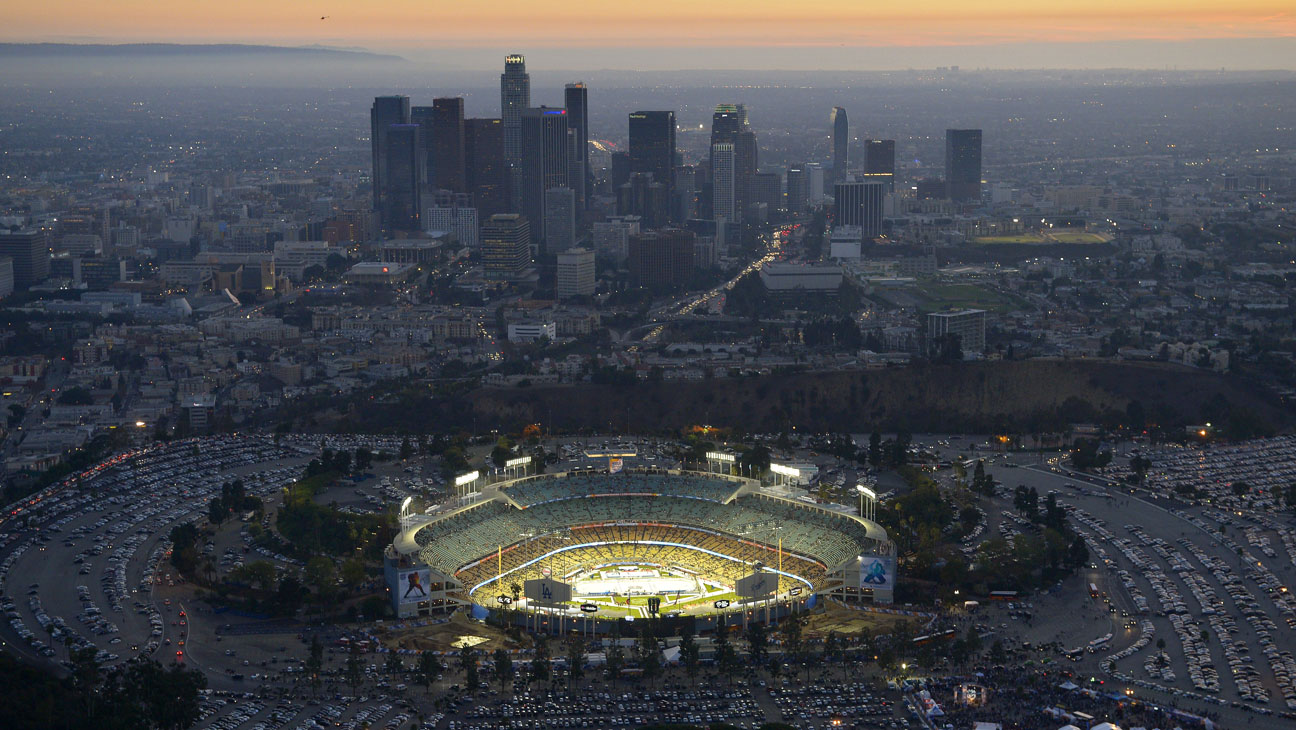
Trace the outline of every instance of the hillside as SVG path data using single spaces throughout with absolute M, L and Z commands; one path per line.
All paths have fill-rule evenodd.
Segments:
M 1288 429 L 1296 422 L 1296 416 L 1240 379 L 1168 364 L 1072 360 L 925 365 L 863 372 L 831 372 L 689 382 L 646 382 L 626 387 L 588 384 L 498 389 L 484 387 L 453 399 L 411 394 L 389 403 L 367 401 L 343 415 L 321 415 L 312 427 L 356 431 L 445 431 L 463 428 L 518 430 L 528 423 L 542 423 L 552 430 L 629 430 L 635 432 L 664 432 L 700 423 L 746 431 L 778 431 L 796 425 L 799 429 L 853 431 L 905 428 L 917 432 L 1028 432 L 1063 428 L 1067 423 L 1107 420 L 1124 421 L 1131 401 L 1138 400 L 1148 421 L 1174 427 L 1213 419 L 1223 425 L 1229 418 L 1244 419 L 1252 430 Z

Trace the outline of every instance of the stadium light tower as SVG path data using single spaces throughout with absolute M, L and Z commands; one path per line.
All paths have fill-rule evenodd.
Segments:
M 398 515 L 399 521 L 402 531 L 408 530 L 410 523 L 410 515 L 408 509 L 412 501 L 412 496 L 407 496 L 401 505 Z
M 859 494 L 860 502 L 860 516 L 871 521 L 875 521 L 877 498 L 875 491 L 869 487 L 862 484 L 857 484 L 856 490 Z M 866 499 L 868 509 L 866 513 Z

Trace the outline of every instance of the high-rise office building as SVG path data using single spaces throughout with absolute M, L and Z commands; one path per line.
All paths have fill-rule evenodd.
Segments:
M 643 232 L 629 237 L 629 267 L 632 278 L 640 285 L 652 289 L 671 289 L 683 286 L 687 283 L 694 269 L 695 234 L 686 230 L 669 228 Z
M 790 216 L 799 216 L 805 213 L 809 204 L 809 178 L 804 165 L 793 165 L 788 168 L 786 178 L 786 208 Z
M 711 145 L 712 187 L 712 207 L 715 220 L 721 219 L 730 224 L 736 222 L 735 167 L 735 159 L 734 144 L 726 142 L 720 142 Z
M 545 240 L 544 219 L 544 193 L 551 188 L 568 187 L 570 133 L 566 109 L 539 107 L 524 110 L 522 114 L 522 140 L 520 209 L 532 224 L 532 236 L 540 241 Z
M 382 220 L 384 204 L 383 195 L 388 188 L 388 178 L 386 170 L 386 162 L 388 157 L 386 143 L 387 131 L 391 125 L 410 123 L 410 108 L 408 96 L 377 96 L 371 108 L 371 125 L 372 179 L 374 210 L 378 218 Z
M 521 160 L 521 118 L 524 110 L 531 107 L 530 98 L 530 79 L 525 66 L 525 57 L 519 54 L 513 54 L 506 57 L 505 70 L 500 78 L 501 86 L 501 117 L 504 127 L 504 153 L 506 161 L 515 165 Z
M 779 174 L 770 172 L 764 173 L 759 172 L 754 175 L 751 189 L 752 195 L 752 203 L 757 205 L 764 204 L 766 208 L 766 216 L 771 215 L 782 207 L 782 179 Z
M 506 212 L 508 203 L 507 193 L 508 187 L 505 158 L 503 152 L 503 124 L 500 118 L 474 118 L 465 120 L 465 179 L 467 190 L 472 196 L 480 218 L 486 219 L 495 214 Z
M 45 230 L 37 229 L 10 232 L 0 229 L 0 255 L 12 259 L 13 265 L 13 291 L 24 291 L 49 277 L 50 273 L 50 248 Z
M 982 162 L 982 129 L 946 129 L 945 174 L 947 197 L 956 201 L 979 201 L 981 196 Z
M 13 259 L 6 256 L 0 256 L 0 299 L 6 298 L 14 293 L 15 289 L 14 272 L 14 264 Z
M 498 214 L 493 216 L 482 226 L 481 233 L 482 256 L 485 274 L 488 279 L 503 280 L 517 279 L 525 274 L 531 263 L 531 250 L 530 227 L 525 217 L 518 214 Z
M 870 180 L 882 182 L 887 185 L 887 191 L 891 192 L 894 188 L 895 160 L 895 140 L 867 140 L 865 144 L 865 156 L 864 175 Z
M 697 217 L 698 211 L 701 171 L 696 165 L 680 165 L 675 168 L 673 175 L 672 196 L 672 220 L 679 221 L 685 221 Z
M 844 179 L 849 165 L 849 124 L 846 110 L 842 107 L 834 107 L 830 115 L 830 120 L 832 128 L 833 156 L 833 176 L 835 180 Z
M 438 232 L 452 234 L 460 246 L 475 248 L 479 246 L 479 217 L 470 194 L 441 190 L 432 194 L 430 204 L 426 209 L 423 221 L 424 229 L 430 232 Z
M 557 254 L 556 279 L 555 293 L 559 299 L 581 296 L 592 296 L 595 290 L 596 278 L 596 270 L 595 251 L 583 248 L 573 248 Z
M 985 310 L 969 309 L 967 310 L 943 312 L 934 312 L 926 314 L 927 334 L 928 342 L 933 344 L 948 336 L 955 336 L 959 338 L 960 349 L 965 353 L 980 353 L 985 350 L 985 324 L 986 314 Z
M 676 149 L 676 124 L 674 111 L 637 111 L 629 114 L 629 149 L 631 173 L 652 174 L 654 182 L 662 184 L 668 201 L 673 198 L 673 177 Z
M 576 224 L 576 203 L 574 191 L 569 187 L 555 187 L 544 190 L 544 243 L 546 255 L 554 255 L 575 246 Z
M 885 183 L 861 181 L 849 178 L 834 185 L 835 210 L 834 226 L 848 226 L 860 228 L 864 239 L 871 239 L 881 235 L 885 195 Z
M 421 127 L 416 124 L 389 124 L 384 137 L 385 154 L 383 160 L 385 178 L 381 195 L 380 225 L 384 231 L 419 231 L 422 212 L 421 198 L 425 177 L 425 157 L 423 153 Z
M 572 156 L 568 182 L 576 197 L 577 208 L 582 211 L 588 208 L 588 198 L 592 184 L 592 175 L 589 163 L 588 100 L 588 89 L 583 82 L 566 84 L 564 91 L 564 104 L 568 114 L 568 122 L 571 133 Z
M 421 142 L 423 148 L 425 183 L 428 188 L 435 188 L 435 173 L 436 163 L 434 145 L 436 110 L 431 106 L 410 106 L 410 123 L 419 125 L 421 129 Z
M 631 173 L 629 180 L 617 189 L 617 214 L 622 216 L 633 215 L 641 218 L 646 229 L 664 226 L 669 221 L 670 211 L 669 199 L 665 187 L 649 173 Z
M 458 192 L 466 192 L 465 167 L 465 134 L 464 101 L 463 97 L 435 98 L 433 104 L 433 139 L 427 145 L 432 151 L 432 168 L 427 175 L 436 188 Z
M 752 202 L 751 188 L 758 165 L 758 153 L 756 136 L 750 129 L 747 110 L 743 104 L 718 104 L 714 112 L 711 134 L 712 147 L 721 142 L 733 145 L 734 165 L 733 180 L 734 202 L 732 209 L 733 216 L 726 219 L 732 222 L 741 221 L 746 206 Z M 715 166 L 713 158 L 712 171 L 713 186 L 715 178 Z M 715 194 L 713 190 L 713 210 L 715 205 Z

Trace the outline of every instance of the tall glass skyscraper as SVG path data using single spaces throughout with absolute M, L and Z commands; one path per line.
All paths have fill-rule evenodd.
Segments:
M 521 117 L 521 210 L 531 224 L 532 236 L 544 241 L 546 234 L 544 227 L 544 196 L 546 191 L 554 188 L 567 187 L 570 164 L 570 133 L 566 110 L 561 108 L 539 107 L 524 110 Z
M 588 195 L 592 182 L 589 164 L 588 99 L 588 89 L 583 82 L 566 84 L 564 91 L 564 103 L 568 113 L 568 121 L 572 134 L 572 157 L 568 183 L 575 196 L 577 208 L 582 210 L 588 208 Z
M 409 97 L 401 95 L 376 97 L 371 108 L 371 152 L 373 199 L 374 210 L 380 223 L 385 220 L 384 211 L 385 205 L 383 197 L 385 191 L 389 189 L 386 163 L 388 156 L 386 142 L 388 129 L 391 125 L 406 124 L 411 122 Z
M 830 116 L 832 128 L 833 154 L 833 173 L 834 179 L 844 179 L 849 165 L 849 124 L 846 110 L 842 107 L 834 107 Z
M 531 107 L 530 98 L 530 79 L 525 66 L 525 57 L 519 54 L 513 54 L 506 57 L 505 72 L 500 76 L 501 90 L 501 117 L 504 129 L 504 152 L 506 161 L 515 165 L 521 160 L 521 118 L 523 110 Z
M 981 193 L 982 159 L 982 129 L 947 129 L 946 134 L 945 162 L 946 192 L 948 198 L 955 201 L 980 201 Z
M 667 204 L 673 200 L 673 174 L 676 149 L 676 124 L 674 111 L 637 111 L 629 114 L 629 148 L 631 173 L 651 173 L 655 182 L 665 187 Z

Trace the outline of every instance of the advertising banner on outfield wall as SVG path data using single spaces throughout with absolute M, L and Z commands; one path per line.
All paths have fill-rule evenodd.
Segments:
M 895 582 L 896 559 L 893 557 L 865 556 L 861 559 L 860 570 L 860 587 L 882 590 L 893 590 Z
M 430 600 L 431 573 L 428 567 L 399 570 L 397 585 L 393 588 L 397 593 L 397 599 L 400 604 L 413 604 Z

